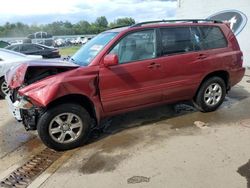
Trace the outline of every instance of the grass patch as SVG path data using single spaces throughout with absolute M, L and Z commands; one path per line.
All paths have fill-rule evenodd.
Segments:
M 73 46 L 71 47 L 64 47 L 59 49 L 60 55 L 63 56 L 71 56 L 82 46 Z

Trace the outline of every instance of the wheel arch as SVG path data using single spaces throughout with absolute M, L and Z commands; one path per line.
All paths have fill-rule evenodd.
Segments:
M 208 74 L 204 77 L 199 85 L 198 89 L 196 91 L 194 98 L 195 99 L 203 83 L 210 78 L 215 77 L 219 77 L 223 79 L 226 85 L 227 92 L 228 91 L 230 90 L 230 86 L 229 73 L 225 70 L 217 70 L 219 71 L 215 71 Z
M 85 108 L 88 112 L 91 117 L 92 118 L 96 121 L 98 122 L 99 121 L 97 117 L 98 117 L 96 113 L 95 107 L 93 101 L 86 96 L 85 95 L 77 94 L 70 94 L 58 98 L 47 105 L 46 108 L 51 108 L 58 105 L 65 103 L 74 103 L 79 105 Z

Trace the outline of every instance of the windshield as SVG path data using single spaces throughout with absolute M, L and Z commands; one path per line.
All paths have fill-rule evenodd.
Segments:
M 119 33 L 115 32 L 106 32 L 98 35 L 94 38 L 88 42 L 77 51 L 70 59 L 70 61 L 81 66 L 86 66 L 90 64 L 91 62 L 106 45 Z

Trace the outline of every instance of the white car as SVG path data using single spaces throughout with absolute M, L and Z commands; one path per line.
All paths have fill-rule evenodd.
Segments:
M 4 78 L 5 74 L 10 68 L 19 64 L 23 62 L 26 62 L 32 60 L 38 59 L 42 59 L 42 56 L 32 55 L 26 55 L 12 51 L 5 49 L 0 49 L 0 96 L 4 97 L 8 94 L 9 90 L 9 88 L 8 88 Z

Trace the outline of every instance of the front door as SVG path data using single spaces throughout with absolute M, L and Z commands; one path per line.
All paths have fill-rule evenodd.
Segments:
M 105 112 L 112 112 L 154 103 L 158 102 L 162 100 L 162 90 L 161 86 L 164 76 L 162 66 L 157 57 L 157 40 L 156 30 L 152 29 L 134 32 L 127 35 L 119 41 L 117 45 L 109 52 L 112 54 L 116 54 L 119 59 L 119 64 L 108 68 L 104 67 L 100 68 L 99 84 L 102 104 Z

